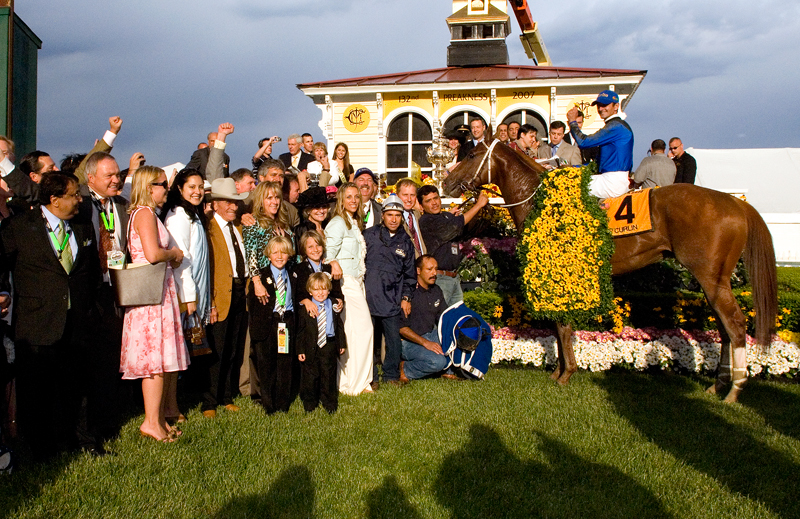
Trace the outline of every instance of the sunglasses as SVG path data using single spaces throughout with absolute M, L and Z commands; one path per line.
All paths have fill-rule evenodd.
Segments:
M 680 146 L 675 146 L 677 147 L 670 147 L 668 148 L 672 151 L 676 150 L 680 148 Z
M 160 186 L 167 190 L 169 189 L 169 184 L 167 180 L 166 180 L 162 182 L 154 182 L 150 184 L 153 186 Z

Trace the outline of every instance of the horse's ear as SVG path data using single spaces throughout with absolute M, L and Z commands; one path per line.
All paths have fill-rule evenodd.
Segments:
M 487 128 L 487 134 L 486 134 L 489 138 L 489 142 L 490 142 L 495 139 L 494 138 L 493 126 L 492 125 L 490 121 Z

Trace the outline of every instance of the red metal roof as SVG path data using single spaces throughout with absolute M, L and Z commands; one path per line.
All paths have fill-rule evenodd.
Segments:
M 346 87 L 435 83 L 477 82 L 496 81 L 581 78 L 607 77 L 637 75 L 645 75 L 647 71 L 636 70 L 581 68 L 509 65 L 496 65 L 477 67 L 449 67 L 409 72 L 398 73 L 298 84 L 298 88 Z

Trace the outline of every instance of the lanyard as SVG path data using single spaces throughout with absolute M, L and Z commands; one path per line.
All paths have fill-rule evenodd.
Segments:
M 113 233 L 115 228 L 115 223 L 113 207 L 113 201 L 110 205 L 110 215 L 107 214 L 105 208 L 101 202 L 92 195 L 92 200 L 98 210 L 100 216 L 101 222 L 106 230 L 110 233 Z
M 64 226 L 65 232 L 65 236 L 63 242 L 59 242 L 57 237 L 50 224 L 46 216 L 42 213 L 43 218 L 48 231 L 48 234 L 58 254 L 59 262 L 62 256 L 63 252 L 67 246 L 71 235 L 72 230 L 71 228 L 67 229 L 65 224 L 62 220 L 61 225 Z

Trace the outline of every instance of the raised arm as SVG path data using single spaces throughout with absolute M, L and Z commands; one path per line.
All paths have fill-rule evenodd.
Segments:
M 229 123 L 223 123 L 218 126 L 217 138 L 214 144 L 209 150 L 209 156 L 206 168 L 206 171 L 202 172 L 207 180 L 211 182 L 216 179 L 224 177 L 224 150 L 226 146 L 226 137 L 234 132 L 234 126 Z

